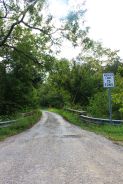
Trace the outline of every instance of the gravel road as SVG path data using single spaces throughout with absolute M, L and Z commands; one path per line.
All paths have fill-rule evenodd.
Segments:
M 100 136 L 93 133 L 82 130 L 78 127 L 72 125 L 67 122 L 60 116 L 50 112 L 43 112 L 43 116 L 41 120 L 34 127 L 27 131 L 16 136 L 14 136 L 0 143 L 0 184 L 123 184 L 123 147 L 114 144 L 110 141 Z

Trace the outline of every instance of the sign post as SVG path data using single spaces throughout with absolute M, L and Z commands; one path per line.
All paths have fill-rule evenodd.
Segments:
M 112 123 L 112 103 L 111 92 L 111 88 L 115 87 L 114 86 L 114 74 L 112 73 L 104 73 L 103 76 L 103 84 L 104 88 L 108 88 L 108 92 L 109 104 L 109 115 L 110 123 Z
M 108 92 L 109 104 L 109 113 L 110 123 L 112 123 L 112 101 L 111 94 L 111 90 L 112 89 L 108 88 Z

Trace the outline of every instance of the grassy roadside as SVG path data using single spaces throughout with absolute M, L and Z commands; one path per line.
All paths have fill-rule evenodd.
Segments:
M 55 112 L 61 115 L 62 116 L 71 123 L 75 125 L 79 126 L 83 129 L 100 134 L 113 141 L 117 143 L 118 143 L 122 144 L 123 140 L 123 125 L 115 125 L 117 126 L 111 125 L 101 125 L 86 123 L 82 122 L 82 120 L 80 120 L 79 116 L 78 116 L 73 113 L 60 109 L 49 109 L 50 111 Z
M 36 122 L 40 119 L 42 112 L 39 110 L 34 110 L 34 113 L 32 115 L 25 117 L 24 118 L 19 120 L 15 123 L 14 124 L 9 126 L 9 127 L 4 128 L 0 128 L 0 141 L 3 140 L 8 137 L 11 136 L 15 135 L 22 132 L 27 129 L 31 128 L 35 123 L 38 123 Z

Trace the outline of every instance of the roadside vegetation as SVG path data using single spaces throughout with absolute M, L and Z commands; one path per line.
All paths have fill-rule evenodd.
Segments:
M 17 120 L 19 117 L 20 119 L 16 121 L 16 122 L 11 125 L 7 127 L 0 128 L 0 140 L 4 140 L 6 138 L 20 133 L 30 128 L 35 124 L 36 124 L 41 117 L 41 113 L 42 114 L 40 110 L 36 109 L 38 110 L 34 110 L 32 114 L 24 117 L 16 116 Z
M 86 130 L 97 133 L 98 134 L 102 135 L 109 139 L 118 143 L 118 141 L 121 142 L 123 142 L 123 124 L 121 125 L 108 125 L 110 124 L 101 125 L 93 124 L 85 122 L 82 121 L 79 116 L 74 113 L 69 112 L 61 109 L 54 109 L 53 108 L 49 109 L 50 111 L 55 112 L 59 114 L 65 118 L 65 119 L 71 123 L 80 127 L 85 130 Z
M 40 97 L 40 103 L 42 107 L 46 106 L 47 107 L 54 107 L 59 108 L 68 107 L 74 109 L 81 109 L 87 112 L 88 115 L 99 118 L 109 118 L 108 92 L 107 88 L 103 88 L 103 81 L 102 79 L 103 73 L 113 72 L 115 76 L 115 87 L 111 89 L 112 103 L 112 118 L 122 120 L 123 118 L 123 63 L 121 63 L 119 58 L 116 52 L 109 51 L 108 55 L 103 54 L 107 57 L 107 65 L 103 66 L 101 62 L 104 64 L 106 62 L 99 59 L 93 58 L 84 58 L 86 62 L 69 61 L 65 59 L 58 60 L 54 60 L 54 63 L 51 72 L 50 70 L 46 81 L 40 87 L 39 93 Z M 110 63 L 108 63 L 109 59 L 111 59 Z M 103 48 L 101 52 L 104 52 Z M 108 50 L 106 53 L 107 54 Z
M 7 117 L 11 117 L 24 109 L 35 109 L 39 107 L 52 107 L 61 108 L 66 107 L 85 110 L 90 115 L 94 117 L 108 118 L 109 114 L 108 109 L 108 98 L 107 89 L 103 89 L 103 82 L 102 77 L 103 73 L 111 72 L 114 73 L 115 79 L 115 88 L 111 90 L 113 114 L 113 119 L 123 119 L 123 63 L 117 50 L 112 50 L 109 48 L 105 48 L 102 43 L 93 40 L 89 38 L 89 28 L 84 25 L 84 21 L 85 7 L 76 5 L 64 18 L 59 20 L 59 24 L 55 24 L 56 20 L 48 10 L 47 0 L 16 0 L 1 0 L 0 3 L 0 119 L 3 120 Z M 112 139 L 122 139 L 122 127 L 114 127 L 91 125 L 83 125 L 88 129 L 108 135 Z M 37 120 L 27 116 L 22 122 L 8 128 L 0 130 L 0 136 L 16 134 L 26 127 L 31 126 L 27 122 L 33 123 Z M 77 57 L 71 60 L 64 58 L 58 59 L 57 54 L 61 51 L 65 42 L 70 42 L 75 50 L 79 48 L 80 52 Z

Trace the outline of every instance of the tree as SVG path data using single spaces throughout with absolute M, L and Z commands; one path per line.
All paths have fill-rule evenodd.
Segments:
M 39 49 L 41 49 L 45 50 L 46 48 L 46 43 L 50 40 L 51 42 L 51 35 L 50 37 L 51 27 L 50 25 L 51 17 L 48 16 L 45 20 L 43 20 L 42 9 L 44 4 L 44 0 L 38 1 L 40 0 L 28 1 L 24 1 L 26 0 L 20 1 L 21 0 L 16 1 L 12 0 L 11 1 L 7 0 L 7 1 L 2 0 L 0 4 L 1 9 L 0 10 L 0 15 L 1 13 L 0 20 L 0 26 L 1 24 L 0 31 L 0 49 L 1 57 L 5 57 L 4 56 L 3 54 L 6 49 L 10 51 L 12 50 L 16 50 L 16 52 L 26 54 L 24 55 L 35 61 L 38 58 L 36 57 L 33 52 L 30 56 L 30 53 L 24 52 L 22 48 L 20 49 L 15 48 L 23 36 L 25 30 L 30 30 L 30 31 L 34 30 L 40 32 L 40 36 L 41 38 L 38 37 L 38 44 L 36 44 L 36 46 L 38 45 Z M 35 44 L 37 40 L 36 34 L 35 32 Z
M 0 91 L 0 95 L 2 99 L 0 102 L 0 114 L 6 114 L 11 113 L 25 107 L 35 107 L 37 103 L 37 99 L 38 99 L 36 88 L 37 88 L 37 75 L 38 77 L 42 75 L 40 71 L 41 70 L 36 61 L 35 62 L 29 57 L 27 58 L 21 51 L 18 55 L 18 50 L 17 53 L 15 49 L 11 51 L 7 51 L 6 56 L 2 61 L 1 64 L 1 73 L 2 79 L 0 82 L 1 89 Z M 19 50 L 23 47 L 23 53 L 25 50 L 25 53 L 29 53 L 34 49 L 33 46 L 33 35 L 27 31 L 25 31 L 25 40 L 24 38 L 16 45 L 16 49 Z M 30 43 L 30 39 L 31 37 L 31 41 Z
M 1 0 L 0 3 L 0 49 L 16 49 L 16 45 L 18 42 L 18 36 L 15 35 L 14 32 L 16 28 L 19 33 L 19 37 L 22 36 L 23 32 L 23 28 L 27 28 L 32 31 L 35 35 L 36 37 L 37 33 L 40 33 L 44 38 L 43 40 L 39 39 L 39 46 L 42 45 L 42 41 L 44 41 L 43 48 L 44 50 L 44 46 L 48 52 L 51 51 L 51 46 L 55 44 L 60 44 L 63 39 L 63 37 L 68 39 L 68 40 L 72 41 L 73 45 L 76 46 L 80 41 L 80 37 L 83 43 L 84 43 L 85 36 L 86 38 L 87 29 L 83 27 L 82 29 L 79 25 L 80 21 L 85 11 L 83 10 L 76 12 L 74 11 L 69 13 L 69 14 L 63 21 L 62 19 L 61 26 L 59 27 L 55 26 L 54 22 L 53 17 L 50 13 L 46 13 L 47 11 L 46 1 L 44 0 L 12 0 Z M 23 54 L 23 50 L 18 50 L 20 51 L 18 52 L 22 51 Z M 58 34 L 54 33 L 58 32 Z M 34 59 L 34 57 L 31 58 Z M 44 12 L 45 9 L 45 14 Z
M 46 80 L 41 86 L 40 91 L 41 105 L 48 106 L 62 107 L 70 102 L 70 98 L 71 99 L 69 91 L 68 92 L 69 87 L 70 67 L 70 63 L 65 59 L 61 59 L 60 61 L 55 59 L 51 69 L 48 74 L 48 78 Z
M 67 61 L 66 59 L 63 59 L 59 60 L 55 60 L 52 69 L 49 73 L 45 83 L 42 84 L 41 87 L 43 90 L 39 91 L 41 92 L 41 96 L 43 96 L 44 101 L 43 99 L 42 106 L 44 102 L 48 102 L 44 104 L 50 104 L 50 98 L 55 98 L 59 96 L 59 103 L 64 104 L 61 106 L 69 104 L 73 104 L 72 105 L 78 104 L 82 106 L 87 105 L 89 101 L 89 99 L 98 89 L 98 81 L 100 81 L 100 75 L 91 68 L 90 64 L 85 63 L 81 64 L 74 61 Z M 61 99 L 60 97 L 60 93 L 62 97 Z
M 38 96 L 38 92 L 37 88 L 46 80 L 45 77 L 47 77 L 47 72 L 53 71 L 52 66 L 53 58 L 50 54 L 52 50 L 51 46 L 55 44 L 60 44 L 63 39 L 63 37 L 68 39 L 74 43 L 77 42 L 77 38 L 82 36 L 83 31 L 79 27 L 78 22 L 80 18 L 80 12 L 75 13 L 63 20 L 60 27 L 55 27 L 53 23 L 53 17 L 48 13 L 44 13 L 44 8 L 46 8 L 46 1 L 42 0 L 27 0 L 29 1 L 21 0 L 1 0 L 0 3 L 0 55 L 1 59 L 0 72 L 1 78 L 0 97 L 1 95 L 0 108 L 1 106 L 0 114 L 4 113 L 8 113 L 22 108 L 26 106 L 34 106 L 37 102 Z M 59 98 L 63 102 L 67 99 L 63 97 L 66 93 L 67 98 L 69 98 L 69 94 L 67 94 L 66 89 L 60 87 L 56 89 L 52 90 L 52 96 L 50 93 L 48 98 L 53 99 L 53 94 L 57 96 L 57 102 Z M 61 86 L 65 85 L 64 78 L 61 82 Z M 53 37 L 56 32 L 58 32 L 57 36 Z M 52 74 L 52 80 L 55 75 Z M 83 38 L 86 36 L 83 34 Z M 60 73 L 60 67 L 59 70 Z M 56 87 L 56 85 L 53 86 Z
M 115 89 L 114 87 L 112 96 L 113 102 L 115 105 L 117 111 L 118 117 L 119 118 L 123 118 L 123 64 L 120 64 L 119 68 L 118 66 L 118 71 L 115 77 Z

